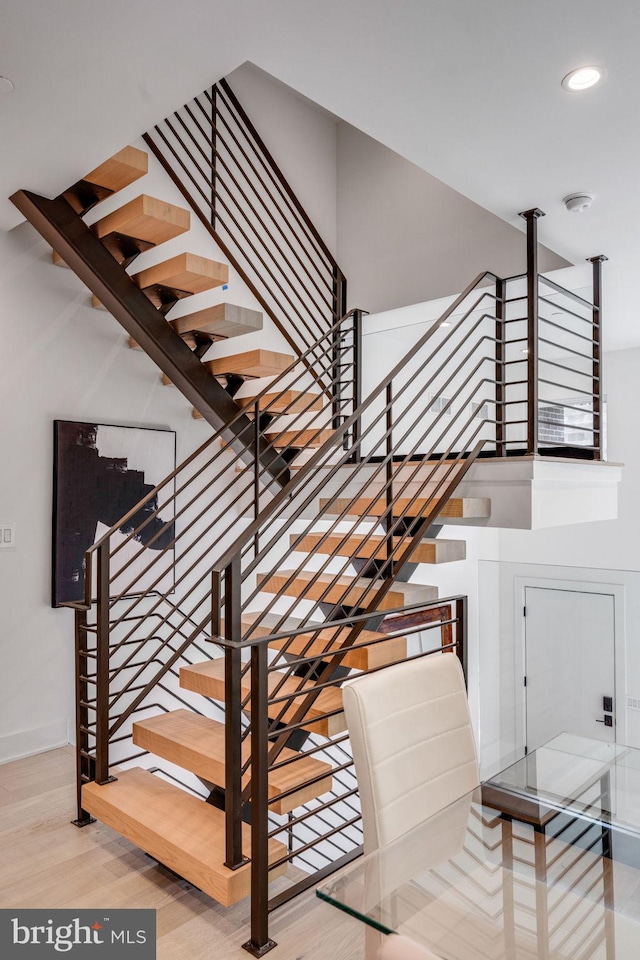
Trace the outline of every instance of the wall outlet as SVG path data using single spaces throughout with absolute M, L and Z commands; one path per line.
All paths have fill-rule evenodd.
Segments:
M 15 547 L 15 522 L 0 522 L 0 549 L 5 549 Z

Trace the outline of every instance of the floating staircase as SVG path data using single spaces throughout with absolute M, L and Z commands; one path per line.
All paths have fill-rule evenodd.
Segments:
M 216 135 L 216 167 L 206 155 L 203 184 L 187 189 L 179 175 L 184 142 L 169 160 L 176 129 L 169 121 L 144 138 L 222 252 L 221 262 L 187 252 L 129 274 L 133 259 L 171 238 L 188 240 L 190 211 L 142 193 L 88 227 L 81 218 L 98 203 L 145 176 L 147 156 L 127 147 L 52 201 L 21 191 L 12 199 L 54 248 L 53 263 L 71 267 L 92 291 L 94 306 L 106 308 L 159 367 L 164 384 L 174 384 L 210 428 L 201 446 L 87 552 L 85 592 L 70 604 L 76 615 L 79 827 L 97 817 L 225 906 L 252 895 L 252 936 L 247 948 L 259 957 L 273 945 L 268 936 L 269 880 L 282 876 L 289 885 L 275 906 L 359 853 L 360 814 L 342 700 L 342 685 L 354 672 L 380 669 L 409 657 L 445 652 L 466 658 L 466 597 L 439 597 L 437 587 L 416 581 L 435 578 L 437 565 L 465 560 L 465 542 L 439 537 L 442 524 L 483 523 L 492 513 L 489 499 L 462 495 L 464 479 L 480 455 L 506 457 L 514 428 L 526 423 L 528 452 L 537 453 L 537 408 L 524 420 L 509 420 L 509 404 L 527 405 L 521 398 L 507 400 L 506 364 L 526 364 L 525 388 L 531 365 L 506 351 L 522 341 L 505 333 L 508 307 L 526 298 L 506 296 L 507 280 L 481 273 L 397 364 L 361 397 L 362 311 L 346 309 L 346 280 L 229 87 L 223 81 L 179 115 L 181 138 L 201 153 L 203 125 L 226 117 Z M 215 204 L 226 171 L 227 128 L 241 155 L 255 157 L 246 189 L 267 196 L 252 233 L 231 237 L 226 206 L 248 201 L 243 189 Z M 229 264 L 243 277 L 262 310 L 227 303 L 208 305 L 198 298 L 226 284 Z M 263 311 L 291 346 L 280 352 L 262 341 Z M 219 341 L 252 334 L 251 346 L 222 356 Z M 540 210 L 526 213 L 530 251 L 537 249 L 535 226 Z M 595 378 L 600 383 L 598 335 L 592 340 Z M 289 864 L 304 870 L 306 879 L 295 883 L 287 873 Z M 528 266 L 529 291 L 537 278 L 536 263 Z M 171 546 L 156 549 L 168 530 Z M 281 256 L 279 268 L 271 267 L 273 250 Z M 528 317 L 528 343 L 537 337 Z M 594 401 L 594 439 L 600 430 Z

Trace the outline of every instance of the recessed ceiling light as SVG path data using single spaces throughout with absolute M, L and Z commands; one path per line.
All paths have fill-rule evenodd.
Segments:
M 521 353 L 525 355 L 528 355 L 529 351 L 528 348 L 523 348 L 525 349 L 521 349 Z
M 0 93 L 8 93 L 12 92 L 15 88 L 13 82 L 6 77 L 0 76 Z
M 443 321 L 440 323 L 440 327 L 449 327 L 451 326 L 451 322 L 449 321 Z
M 590 65 L 574 69 L 563 78 L 561 83 L 564 89 L 571 91 L 576 92 L 588 89 L 603 80 L 606 76 L 606 70 L 603 66 Z

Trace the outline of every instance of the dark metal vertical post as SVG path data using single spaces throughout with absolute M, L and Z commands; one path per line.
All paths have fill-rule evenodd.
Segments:
M 539 208 L 533 208 L 519 214 L 525 219 L 527 226 L 527 345 L 528 349 L 527 366 L 527 455 L 537 454 L 538 450 L 538 302 L 538 253 L 537 222 L 539 218 L 545 215 Z
M 390 561 L 393 554 L 393 446 L 393 392 L 391 381 L 386 388 L 385 399 L 386 403 L 385 424 L 386 437 L 385 452 L 385 475 L 386 497 L 385 503 L 386 513 L 386 553 L 385 560 Z M 393 578 L 393 563 L 387 563 L 385 579 Z
M 496 279 L 496 354 L 495 377 L 496 388 L 495 397 L 496 421 L 495 429 L 496 457 L 506 457 L 505 396 L 505 368 L 504 364 L 505 358 L 504 354 L 505 348 L 505 311 L 506 285 L 503 279 Z
M 254 519 L 257 519 L 260 511 L 260 470 L 261 466 L 260 453 L 260 401 L 256 400 L 254 407 L 254 446 L 255 450 L 254 461 Z M 254 539 L 254 550 L 256 558 L 259 552 L 259 534 L 257 530 Z
M 86 611 L 75 610 L 75 657 L 76 679 L 75 683 L 76 701 L 76 769 L 77 791 L 77 819 L 73 821 L 76 826 L 81 827 L 93 822 L 95 818 L 82 808 L 82 798 L 81 793 L 83 783 L 88 781 L 90 777 L 88 751 L 88 708 L 87 704 L 88 692 L 87 672 L 88 668 L 87 647 L 87 615 Z
M 593 343 L 592 354 L 593 434 L 594 458 L 598 460 L 602 459 L 603 448 L 602 427 L 602 383 L 601 350 L 602 288 L 602 265 L 608 258 L 602 254 L 588 259 L 592 262 L 593 274 Z
M 211 92 L 211 108 L 212 112 L 211 117 L 212 149 L 211 172 L 211 226 L 215 230 L 217 226 L 216 221 L 216 217 L 217 205 L 216 201 L 217 195 L 217 153 L 218 149 L 217 126 L 217 86 L 213 85 Z
M 460 661 L 465 679 L 468 684 L 468 618 L 467 614 L 468 608 L 468 601 L 466 596 L 462 596 L 455 599 L 456 636 L 456 653 Z
M 277 945 L 269 938 L 268 923 L 269 904 L 268 885 L 268 835 L 269 831 L 268 812 L 268 672 L 267 649 L 265 644 L 258 642 L 251 649 L 251 805 L 252 815 L 251 850 L 251 939 L 242 946 L 254 956 L 260 957 Z
M 226 867 L 236 869 L 247 862 L 242 849 L 242 760 L 241 756 L 242 738 L 241 651 L 239 647 L 225 647 L 225 779 Z M 236 555 L 225 570 L 225 601 L 224 630 L 226 639 L 238 643 L 241 639 L 241 575 L 240 556 Z
M 363 311 L 357 308 L 353 313 L 352 321 L 353 327 L 353 374 L 352 378 L 353 396 L 353 413 L 358 409 L 362 402 L 362 324 Z M 359 444 L 361 433 L 361 421 L 359 417 L 353 424 L 352 433 L 352 451 L 351 462 L 360 462 L 362 458 L 362 452 Z
M 96 691 L 96 782 L 100 784 L 108 783 L 113 779 L 109 775 L 109 692 L 110 634 L 109 607 L 110 593 L 109 556 L 110 542 L 107 538 L 97 549 L 97 612 Z
M 338 429 L 341 423 L 341 399 L 344 386 L 341 359 L 342 325 L 333 332 L 331 378 L 331 391 L 333 399 L 333 428 Z M 333 304 L 331 325 L 335 327 L 346 314 L 346 280 L 338 266 L 334 265 L 332 272 Z

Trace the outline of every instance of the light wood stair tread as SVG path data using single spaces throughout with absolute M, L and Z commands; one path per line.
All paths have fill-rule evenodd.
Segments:
M 117 781 L 101 786 L 92 781 L 82 787 L 82 806 L 87 812 L 112 828 L 163 864 L 225 906 L 238 902 L 250 893 L 250 864 L 233 871 L 223 865 L 225 857 L 225 814 L 210 804 L 182 790 L 141 768 L 137 767 L 119 772 Z M 269 840 L 269 858 L 272 863 L 286 854 L 286 847 L 277 841 Z M 243 825 L 243 844 L 246 856 L 250 856 L 250 828 Z M 272 879 L 284 873 L 287 867 L 285 863 L 270 874 Z
M 268 409 L 269 414 L 284 413 L 288 415 L 304 412 L 313 412 L 323 409 L 323 395 L 290 389 L 277 393 L 268 393 L 261 397 L 259 403 L 259 410 Z M 255 406 L 256 396 L 235 397 L 236 401 L 240 407 L 245 408 Z
M 310 428 L 311 429 L 286 431 L 280 433 L 268 432 L 265 435 L 265 439 L 277 449 L 289 447 L 299 448 L 308 447 L 313 448 L 320 447 L 333 436 L 334 431 L 330 429 L 326 429 Z
M 234 374 L 245 377 L 253 377 L 257 378 L 278 375 L 293 363 L 294 356 L 263 349 L 256 349 L 238 354 L 218 358 L 208 361 L 204 364 L 213 376 L 222 376 Z
M 174 319 L 169 321 L 177 333 L 197 332 L 205 333 L 214 339 L 227 339 L 237 336 L 260 331 L 263 327 L 263 314 L 259 311 L 224 302 Z
M 385 634 L 376 631 L 362 630 L 355 642 L 359 644 L 371 641 L 371 645 L 347 653 L 340 659 L 340 665 L 353 669 L 366 670 L 400 661 L 406 657 L 407 642 L 405 637 L 390 638 L 378 643 L 372 641 L 385 638 Z M 296 657 L 324 656 L 328 660 L 350 634 L 350 628 L 323 627 L 321 623 L 306 623 L 305 627 L 313 627 L 320 631 L 310 644 L 312 633 L 308 632 L 292 638 L 271 641 L 269 646 L 275 649 L 281 649 L 287 645 L 287 652 Z M 241 620 L 243 631 L 247 633 L 259 621 L 251 633 L 251 637 L 265 637 L 272 633 L 281 633 L 295 630 L 303 622 L 296 617 L 288 617 L 283 621 L 281 614 L 243 613 Z
M 148 156 L 146 152 L 132 146 L 126 146 L 83 177 L 83 181 L 105 188 L 113 193 L 117 192 L 148 173 Z
M 192 772 L 210 783 L 223 787 L 225 783 L 225 724 L 184 709 L 179 709 L 133 723 L 133 742 L 138 746 Z M 332 785 L 332 766 L 318 759 L 284 748 L 278 759 L 294 761 L 269 772 L 268 786 L 270 798 L 277 798 L 284 792 L 297 787 L 295 792 L 268 806 L 275 814 L 285 814 L 329 791 Z M 251 740 L 250 734 L 243 742 L 242 753 L 243 762 L 250 758 Z M 243 787 L 249 782 L 250 776 L 248 771 L 243 778 Z M 322 780 L 307 786 L 308 781 L 322 776 Z
M 490 498 L 451 497 L 445 504 L 440 497 L 408 497 L 395 500 L 394 516 L 398 516 L 412 504 L 407 516 L 416 517 L 429 513 L 440 502 L 438 517 L 447 518 L 488 518 L 490 514 Z M 351 502 L 350 498 L 339 498 L 332 503 L 326 515 L 331 516 L 339 516 L 345 509 L 349 509 L 347 516 L 382 516 L 386 510 L 385 497 L 361 497 Z M 327 507 L 331 502 L 327 499 L 320 499 L 321 510 Z
M 308 722 L 303 723 L 305 730 L 325 736 L 332 737 L 346 729 L 346 722 L 342 707 L 342 693 L 338 687 L 327 687 L 320 692 L 307 712 Z M 192 691 L 224 703 L 225 689 L 225 668 L 224 657 L 184 667 L 180 669 L 180 686 Z M 278 696 L 297 694 L 290 705 L 284 702 L 269 704 L 269 717 L 273 719 L 280 716 L 282 709 L 286 708 L 281 718 L 285 723 L 290 720 L 300 705 L 301 701 L 314 687 L 313 683 L 303 683 L 297 676 L 286 677 L 279 687 L 284 675 L 278 671 L 271 671 L 268 676 L 268 687 L 270 696 L 274 694 L 274 690 L 278 687 Z M 250 695 L 250 670 L 242 676 L 241 687 L 243 699 Z M 334 714 L 323 718 L 322 714 Z
M 356 534 L 335 534 L 327 535 L 320 532 L 307 534 L 298 544 L 298 535 L 290 534 L 290 546 L 296 545 L 296 550 L 302 552 L 315 552 L 323 554 L 336 554 L 340 556 L 363 558 L 370 558 L 378 551 L 376 559 L 385 560 L 385 536 L 364 533 Z M 416 563 L 437 564 L 461 560 L 466 558 L 466 542 L 462 540 L 452 540 L 436 538 L 432 539 L 427 538 L 421 541 L 412 555 L 411 562 Z M 403 540 L 401 550 L 406 549 L 410 542 L 410 537 Z M 401 543 L 402 537 L 393 537 L 394 548 Z
M 362 595 L 371 585 L 372 581 L 366 578 L 347 575 L 336 576 L 330 573 L 320 573 L 308 570 L 282 570 L 275 574 L 257 574 L 257 580 L 259 588 L 268 593 L 284 594 L 295 597 L 301 596 L 304 591 L 304 599 L 338 603 L 356 607 Z M 438 595 L 437 587 L 427 585 L 395 582 L 376 609 L 384 610 L 422 602 L 426 603 L 437 599 Z M 371 601 L 377 589 L 382 585 L 382 581 L 376 580 L 366 599 L 365 604 Z
M 134 281 L 142 290 L 157 285 L 193 294 L 197 294 L 214 288 L 228 282 L 228 266 L 189 252 L 184 252 L 170 259 L 132 275 Z
M 92 229 L 100 239 L 112 233 L 116 233 L 155 245 L 165 242 L 189 230 L 190 224 L 190 215 L 188 210 L 158 199 L 142 194 L 93 224 Z

